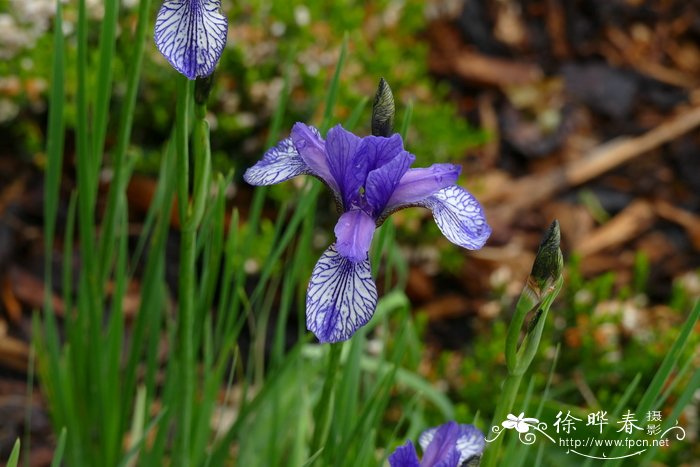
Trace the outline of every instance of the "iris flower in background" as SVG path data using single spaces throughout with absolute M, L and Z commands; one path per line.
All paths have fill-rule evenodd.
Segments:
M 458 467 L 464 465 L 469 459 L 482 454 L 485 444 L 484 434 L 473 425 L 461 424 L 452 421 L 442 425 L 426 430 L 419 438 L 419 442 L 424 454 L 420 462 L 413 443 L 409 440 L 403 445 L 397 448 L 388 459 L 391 467 Z
M 221 0 L 165 0 L 162 5 L 157 15 L 154 34 L 154 40 L 159 50 L 176 70 L 192 80 L 210 75 L 218 62 L 226 42 L 227 36 L 227 18 L 221 14 Z
M 293 128 L 290 136 L 265 153 L 262 159 L 244 173 L 244 179 L 251 185 L 272 185 L 303 174 L 315 176 L 328 186 L 334 194 L 342 213 L 335 229 L 336 240 L 323 254 L 313 270 L 307 293 L 306 325 L 321 342 L 337 342 L 349 339 L 357 329 L 370 320 L 376 308 L 377 290 L 372 276 L 368 252 L 375 229 L 392 213 L 407 207 L 418 206 L 430 209 L 439 228 L 451 242 L 468 249 L 477 249 L 483 246 L 491 232 L 480 204 L 469 192 L 455 184 L 461 168 L 451 164 L 435 164 L 427 168 L 410 168 L 416 157 L 404 149 L 401 135 L 359 137 L 338 126 L 331 129 L 324 140 L 317 129 L 298 122 Z

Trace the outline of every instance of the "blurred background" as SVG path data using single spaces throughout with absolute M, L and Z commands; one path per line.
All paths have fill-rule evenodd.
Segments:
M 380 76 L 389 81 L 397 101 L 397 122 L 401 122 L 410 102 L 413 110 L 406 144 L 420 166 L 449 161 L 463 165 L 461 181 L 483 203 L 494 234 L 484 249 L 467 253 L 444 240 L 426 210 L 405 210 L 392 217 L 408 265 L 407 288 L 426 345 L 421 360 L 421 373 L 444 389 L 466 415 L 479 410 L 487 420 L 493 411 L 493 382 L 505 374 L 503 352 L 506 324 L 532 264 L 540 237 L 553 218 L 559 219 L 567 268 L 564 290 L 551 312 L 540 360 L 543 387 L 556 343 L 561 347 L 552 396 L 573 406 L 609 407 L 639 371 L 650 379 L 700 290 L 700 2 L 695 0 L 558 0 L 414 1 L 222 1 L 230 25 L 228 42 L 217 71 L 209 107 L 215 170 L 235 173 L 228 194 L 244 220 L 253 189 L 242 182 L 243 171 L 261 157 L 273 113 L 288 77 L 290 95 L 282 129 L 300 121 L 319 124 L 327 86 L 346 36 L 349 45 L 334 121 L 342 123 L 367 104 L 356 133 L 369 134 L 369 107 Z M 23 431 L 27 405 L 33 410 L 34 464 L 50 458 L 53 448 L 50 427 L 40 392 L 27 399 L 26 379 L 32 311 L 41 307 L 43 290 L 42 211 L 46 110 L 54 4 L 51 0 L 0 0 L 0 419 L 0 451 L 5 452 Z M 128 193 L 133 232 L 136 237 L 155 188 L 163 142 L 170 132 L 175 90 L 172 71 L 151 43 L 147 48 L 130 154 L 136 165 Z M 699 401 L 697 397 L 683 414 L 689 437 L 662 454 L 670 466 L 698 459 Z M 277 204 L 290 190 L 288 185 L 272 187 L 255 255 L 263 259 L 270 250 Z M 59 238 L 75 177 L 70 105 L 59 224 Z M 316 245 L 320 253 L 331 240 L 336 213 L 330 201 L 318 217 Z M 65 3 L 64 33 L 69 44 L 75 41 L 76 2 Z M 135 1 L 124 0 L 120 25 L 123 31 L 135 27 Z M 138 309 L 139 275 L 131 282 L 125 313 Z M 127 61 L 119 61 L 115 74 L 116 95 L 123 91 Z M 96 25 L 102 14 L 100 0 L 88 0 L 91 21 Z M 259 264 L 253 257 L 244 264 L 253 281 Z M 177 256 L 177 224 L 173 222 L 173 258 Z M 101 183 L 107 188 L 111 173 L 105 169 Z M 64 311 L 57 292 L 54 308 Z M 177 261 L 168 274 L 176 281 Z M 691 345 L 699 358 L 697 334 Z M 400 407 L 386 418 L 400 417 Z

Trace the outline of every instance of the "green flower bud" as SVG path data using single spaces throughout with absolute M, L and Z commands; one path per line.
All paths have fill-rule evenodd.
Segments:
M 552 289 L 561 276 L 563 268 L 563 257 L 560 247 L 560 230 L 558 221 L 554 220 L 546 232 L 543 237 L 536 256 L 531 273 L 528 279 L 528 286 L 539 300 Z
M 372 119 L 371 122 L 372 135 L 387 137 L 393 133 L 393 127 L 395 111 L 395 105 L 392 92 L 387 82 L 381 77 L 378 87 L 373 105 Z

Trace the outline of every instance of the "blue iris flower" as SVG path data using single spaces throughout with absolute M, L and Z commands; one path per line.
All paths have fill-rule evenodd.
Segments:
M 192 80 L 198 77 L 206 77 L 212 73 L 223 51 L 227 37 L 227 18 L 221 14 L 221 0 L 165 0 L 162 5 L 157 15 L 154 34 L 154 40 L 159 50 L 176 70 Z
M 424 454 L 420 461 L 413 443 L 409 440 L 403 445 L 397 448 L 388 459 L 391 467 L 459 467 L 472 458 L 481 455 L 485 446 L 485 439 L 483 433 L 472 425 L 460 424 L 452 421 L 437 427 L 426 430 L 419 438 L 419 442 Z
M 317 177 L 331 189 L 343 211 L 335 228 L 336 241 L 323 254 L 313 270 L 307 293 L 306 319 L 308 328 L 323 342 L 337 342 L 349 339 L 357 329 L 370 320 L 376 308 L 377 290 L 372 276 L 368 253 L 375 229 L 393 212 L 411 206 L 421 206 L 432 210 L 435 221 L 444 235 L 454 243 L 468 249 L 477 249 L 483 246 L 491 232 L 480 204 L 469 192 L 455 184 L 460 172 L 460 166 L 449 164 L 435 164 L 427 168 L 410 168 L 416 157 L 404 150 L 401 135 L 359 137 L 338 126 L 331 129 L 324 140 L 317 129 L 298 122 L 293 128 L 290 136 L 268 151 L 258 163 L 246 171 L 243 178 L 251 185 L 269 185 L 279 183 L 299 175 L 307 174 Z

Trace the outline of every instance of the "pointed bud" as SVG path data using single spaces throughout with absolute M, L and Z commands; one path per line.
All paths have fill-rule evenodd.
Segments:
M 544 235 L 538 250 L 528 282 L 528 284 L 537 297 L 541 299 L 543 294 L 547 292 L 555 284 L 562 274 L 563 264 L 563 257 L 560 248 L 560 232 L 558 220 L 554 220 Z
M 381 77 L 373 105 L 372 119 L 371 123 L 372 131 L 372 135 L 387 137 L 393 133 L 393 127 L 395 111 L 395 106 L 392 92 L 387 82 Z

